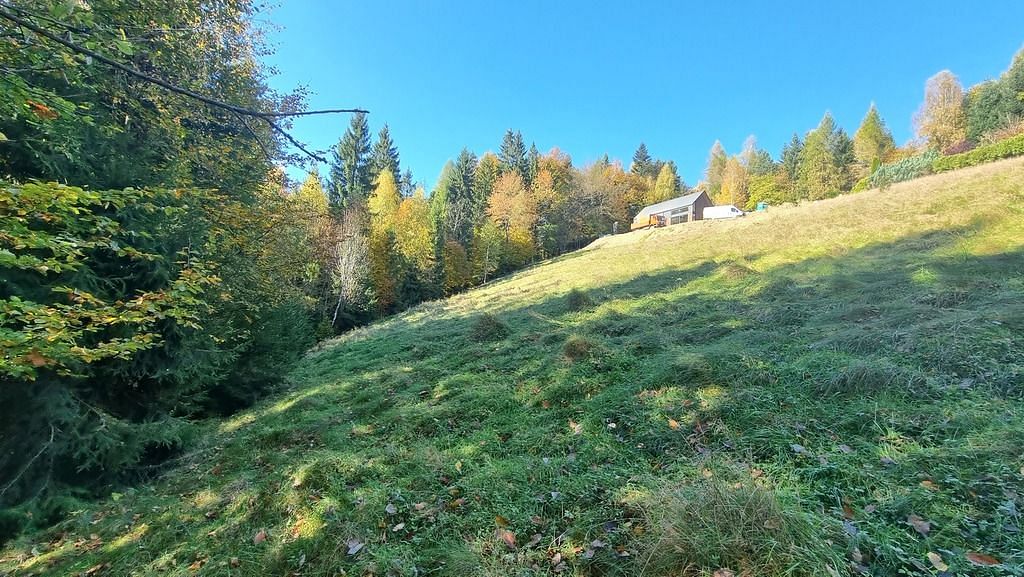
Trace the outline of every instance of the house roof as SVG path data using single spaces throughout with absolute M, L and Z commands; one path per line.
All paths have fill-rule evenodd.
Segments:
M 647 206 L 640 210 L 636 217 L 641 219 L 649 216 L 678 208 L 686 207 L 692 205 L 705 192 L 701 191 L 697 191 L 690 194 Z

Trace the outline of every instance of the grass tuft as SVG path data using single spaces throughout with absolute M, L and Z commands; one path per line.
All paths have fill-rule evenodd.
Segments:
M 494 315 L 490 313 L 484 313 L 477 318 L 473 324 L 471 334 L 474 341 L 496 341 L 505 339 L 511 332 L 510 328 L 503 322 Z
M 585 337 L 577 335 L 571 335 L 566 341 L 563 347 L 563 354 L 571 361 L 576 361 L 584 359 L 590 356 L 595 351 L 596 347 L 595 343 Z
M 566 308 L 570 311 L 581 311 L 592 307 L 594 303 L 593 300 L 587 292 L 578 288 L 574 288 L 566 295 Z
M 793 495 L 749 483 L 728 483 L 716 480 L 708 480 L 677 487 L 664 488 L 653 493 L 643 507 L 649 530 L 642 555 L 646 555 L 648 575 L 697 576 L 725 568 L 739 574 L 813 576 L 829 575 L 845 565 L 841 555 L 827 544 L 829 538 L 836 538 L 838 523 L 804 511 Z

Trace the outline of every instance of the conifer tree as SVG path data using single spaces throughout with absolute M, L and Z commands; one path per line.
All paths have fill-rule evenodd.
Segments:
M 872 103 L 861 124 L 855 133 L 853 141 L 853 152 L 857 165 L 858 176 L 866 176 L 870 167 L 884 161 L 885 157 L 895 148 L 895 143 L 891 133 L 880 116 L 874 103 Z
M 482 223 L 486 212 L 487 203 L 493 189 L 494 184 L 501 174 L 501 165 L 496 155 L 488 151 L 480 158 L 474 175 L 473 192 L 473 223 L 477 226 Z
M 844 178 L 834 153 L 833 145 L 837 138 L 834 119 L 827 111 L 817 128 L 808 133 L 801 153 L 798 171 L 798 189 L 801 197 L 813 200 L 825 198 L 836 194 L 841 190 Z
M 653 160 L 649 153 L 645 143 L 641 142 L 637 149 L 634 153 L 630 167 L 630 173 L 644 177 L 651 177 L 659 174 L 653 171 Z
M 349 126 L 335 150 L 330 172 L 330 200 L 333 205 L 347 205 L 351 203 L 364 201 L 370 191 L 371 181 L 368 163 L 370 151 L 370 136 L 365 113 L 354 113 Z
M 402 198 L 408 198 L 414 195 L 416 187 L 411 169 L 407 169 L 402 174 L 399 183 L 399 188 Z
M 474 181 L 477 158 L 472 152 L 464 148 L 454 163 L 447 186 L 445 223 L 444 230 L 446 239 L 456 241 L 465 248 L 469 246 L 472 235 L 474 207 Z
M 520 132 L 509 129 L 505 134 L 499 150 L 498 157 L 501 164 L 502 173 L 513 171 L 517 173 L 525 180 L 528 174 L 527 152 Z
M 788 179 L 792 182 L 796 182 L 798 178 L 798 170 L 802 151 L 804 146 L 798 134 L 794 133 L 789 143 L 784 144 L 781 155 L 781 166 Z
M 377 141 L 373 144 L 372 151 L 369 161 L 369 166 L 371 182 L 377 183 L 381 171 L 388 170 L 392 173 L 395 183 L 401 183 L 400 163 L 398 150 L 391 137 L 388 125 L 384 124 L 380 130 L 378 136 Z
M 534 142 L 531 145 L 527 157 L 527 172 L 524 179 L 524 183 L 527 188 L 531 187 L 540 169 L 539 166 L 540 154 Z

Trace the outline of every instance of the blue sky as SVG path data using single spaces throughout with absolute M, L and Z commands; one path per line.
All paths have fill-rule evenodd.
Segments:
M 750 133 L 775 156 L 794 131 L 802 134 L 815 126 L 827 109 L 851 135 L 873 100 L 900 144 L 911 138 L 911 117 L 922 99 L 924 80 L 941 69 L 952 69 L 966 87 L 1001 73 L 1024 42 L 1024 1 L 840 2 L 685 2 L 519 1 L 493 2 L 285 0 L 265 16 L 279 28 L 269 36 L 276 53 L 268 62 L 280 70 L 271 85 L 282 90 L 305 84 L 311 92 L 310 108 L 357 107 L 367 108 L 374 133 L 386 121 L 406 166 L 431 189 L 445 162 L 466 146 L 478 154 L 496 149 L 506 128 L 518 129 L 543 152 L 557 146 L 582 166 L 606 153 L 627 163 L 642 140 L 656 158 L 675 160 L 688 184 L 700 180 L 711 143 L 720 138 L 729 153 L 737 152 Z M 337 142 L 350 120 L 345 115 L 297 120 L 292 134 L 322 150 Z

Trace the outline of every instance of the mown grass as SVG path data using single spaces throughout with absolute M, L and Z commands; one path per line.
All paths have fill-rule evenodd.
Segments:
M 594 246 L 452 299 L 434 302 L 322 345 L 292 375 L 289 391 L 227 421 L 208 423 L 207 439 L 155 481 L 74 513 L 67 521 L 9 545 L 0 558 L 0 573 L 61 575 L 708 575 L 725 567 L 740 575 L 935 575 L 931 552 L 954 574 L 1021 576 L 1024 553 L 1021 518 L 1024 500 L 1024 161 L 1007 161 L 798 207 L 780 208 L 733 222 L 705 222 L 602 239 Z M 999 565 L 979 566 L 967 554 L 990 555 Z

